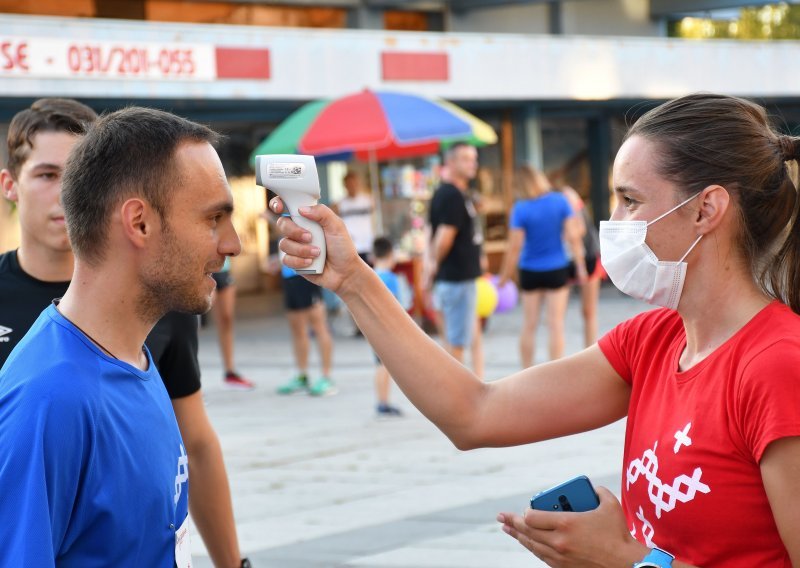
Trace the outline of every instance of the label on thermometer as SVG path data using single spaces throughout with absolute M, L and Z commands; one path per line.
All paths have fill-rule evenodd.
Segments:
M 282 163 L 272 163 L 268 164 L 267 178 L 273 178 L 290 179 L 302 177 L 305 169 L 305 165 L 298 162 L 286 162 Z

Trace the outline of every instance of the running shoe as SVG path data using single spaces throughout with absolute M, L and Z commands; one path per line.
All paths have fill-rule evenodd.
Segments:
M 300 374 L 290 379 L 287 383 L 280 386 L 276 389 L 277 394 L 284 395 L 290 395 L 299 392 L 308 392 L 308 380 L 306 374 Z
M 326 377 L 321 377 L 310 386 L 309 393 L 313 396 L 330 396 L 336 394 L 338 390 L 332 381 Z
M 382 403 L 377 405 L 376 411 L 378 418 L 385 418 L 402 417 L 403 415 L 401 410 L 388 404 Z
M 242 376 L 235 372 L 229 372 L 224 375 L 223 383 L 224 387 L 233 390 L 249 391 L 255 389 L 255 384 Z

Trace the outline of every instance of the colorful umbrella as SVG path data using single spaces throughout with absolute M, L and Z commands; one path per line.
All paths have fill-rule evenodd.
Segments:
M 284 120 L 252 153 L 251 162 L 257 154 L 301 153 L 314 155 L 323 159 L 337 159 L 346 160 L 354 157 L 363 161 L 376 161 L 434 154 L 455 141 L 463 140 L 478 146 L 497 143 L 497 136 L 490 126 L 452 103 L 439 99 L 432 99 L 410 94 L 365 90 L 359 93 L 332 100 L 320 100 L 307 103 Z

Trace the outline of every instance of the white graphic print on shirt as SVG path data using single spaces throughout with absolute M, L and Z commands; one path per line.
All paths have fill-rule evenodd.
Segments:
M 641 458 L 633 458 L 627 467 L 626 486 L 627 490 L 642 477 L 648 482 L 647 494 L 654 507 L 656 517 L 660 519 L 663 513 L 672 511 L 678 503 L 687 503 L 693 500 L 697 493 L 707 493 L 711 491 L 710 487 L 701 481 L 702 471 L 700 467 L 695 468 L 691 476 L 682 474 L 674 478 L 671 483 L 663 481 L 658 477 L 659 461 L 656 452 L 658 445 L 657 440 L 651 449 L 646 449 Z M 643 509 L 639 507 L 636 516 L 642 524 L 642 534 L 648 546 L 653 546 L 653 539 L 655 535 L 655 530 L 653 526 L 648 520 Z M 677 431 L 674 435 L 676 442 L 673 448 L 674 455 L 678 453 L 682 447 L 690 447 L 692 442 L 688 435 L 693 423 L 689 422 L 683 429 Z M 630 534 L 636 535 L 636 528 L 635 524 Z
M 180 454 L 177 465 L 177 474 L 175 478 L 175 490 L 174 501 L 176 506 L 180 498 L 182 490 L 182 486 L 188 481 L 188 457 L 182 444 L 180 446 Z
M 692 445 L 692 441 L 688 434 L 692 424 L 690 421 L 682 430 L 678 430 L 674 435 L 676 440 L 673 451 L 676 455 L 683 445 L 688 446 Z

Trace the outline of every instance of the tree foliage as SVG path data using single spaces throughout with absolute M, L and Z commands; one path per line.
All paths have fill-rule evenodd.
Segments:
M 708 18 L 684 18 L 673 23 L 670 30 L 670 36 L 697 39 L 781 40 L 787 39 L 792 40 L 800 39 L 800 5 L 790 5 L 783 2 L 759 7 L 742 8 L 737 18 L 729 20 L 723 20 Z

